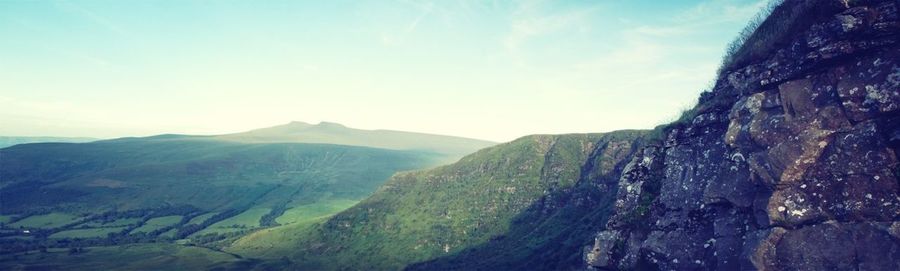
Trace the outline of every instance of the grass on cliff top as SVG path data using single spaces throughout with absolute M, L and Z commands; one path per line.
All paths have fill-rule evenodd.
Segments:
M 719 76 L 744 66 L 761 60 L 772 54 L 778 49 L 789 45 L 792 39 L 816 22 L 821 22 L 836 13 L 841 7 L 837 0 L 828 2 L 813 0 L 771 0 L 748 24 L 728 47 L 719 70 Z M 850 4 L 859 1 L 849 0 Z

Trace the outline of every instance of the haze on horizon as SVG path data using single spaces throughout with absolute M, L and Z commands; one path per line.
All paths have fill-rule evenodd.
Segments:
M 363 129 L 387 129 L 469 137 L 503 142 L 526 134 L 592 132 L 648 128 L 666 122 L 695 101 L 698 95 L 713 79 L 725 47 L 766 2 L 755 0 L 626 1 L 361 1 L 0 1 L 0 136 L 73 136 L 105 138 L 173 133 L 196 134 L 224 134 L 298 121 L 313 123 L 328 121 Z

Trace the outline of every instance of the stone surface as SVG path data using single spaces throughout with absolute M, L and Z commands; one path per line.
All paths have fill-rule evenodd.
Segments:
M 721 76 L 713 92 L 701 97 L 700 112 L 692 121 L 669 130 L 661 146 L 648 148 L 634 157 L 621 178 L 613 215 L 589 252 L 589 268 L 656 270 L 900 270 L 900 190 L 898 186 L 900 138 L 900 26 L 897 1 L 872 0 L 844 2 L 829 19 L 818 22 L 770 56 Z

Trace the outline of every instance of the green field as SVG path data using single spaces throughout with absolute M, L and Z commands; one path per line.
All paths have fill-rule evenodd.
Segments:
M 355 200 L 338 199 L 336 200 L 327 200 L 311 204 L 299 206 L 286 210 L 282 216 L 276 218 L 276 222 L 283 225 L 301 222 L 308 222 L 323 217 L 328 216 L 346 209 L 359 202 Z
M 264 215 L 270 212 L 271 209 L 267 208 L 254 208 L 211 225 L 203 230 L 196 233 L 192 236 L 202 235 L 212 233 L 225 233 L 232 232 L 259 227 L 260 218 Z
M 201 224 L 205 221 L 219 213 L 220 212 L 209 212 L 211 213 L 206 213 L 195 217 L 193 218 L 187 223 L 188 225 L 193 224 L 197 224 L 197 225 Z
M 170 230 L 160 234 L 159 237 L 170 238 L 174 238 L 177 232 L 177 229 L 175 228 L 171 229 Z
M 159 229 L 177 224 L 182 220 L 182 216 L 175 215 L 173 216 L 169 216 L 153 218 L 145 222 L 145 224 L 133 230 L 131 233 L 140 233 L 144 232 L 148 233 Z
M 50 213 L 50 214 L 30 216 L 9 225 L 9 227 L 16 228 L 20 227 L 29 228 L 36 228 L 49 229 L 61 227 L 76 222 L 79 218 L 78 216 L 62 213 Z
M 68 238 L 105 238 L 109 233 L 120 232 L 128 227 L 108 227 L 106 228 L 99 228 L 77 229 L 64 231 L 52 234 L 49 238 L 57 239 Z
M 175 244 L 147 244 L 101 247 L 85 247 L 83 252 L 72 254 L 66 249 L 51 249 L 45 253 L 33 252 L 0 255 L 0 270 L 206 270 L 216 268 L 227 270 L 236 270 L 249 269 L 251 262 L 242 260 L 232 255 L 200 247 L 173 245 Z
M 0 224 L 5 224 L 12 220 L 14 217 L 15 216 L 7 215 L 0 215 Z
M 119 227 L 132 225 L 139 224 L 142 219 L 140 218 L 122 218 L 124 219 L 119 219 L 111 221 L 105 223 L 101 221 L 93 221 L 79 225 L 77 226 L 80 227 L 96 228 L 103 227 Z

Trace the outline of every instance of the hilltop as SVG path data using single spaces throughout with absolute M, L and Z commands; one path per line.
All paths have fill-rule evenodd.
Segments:
M 323 122 L 316 124 L 311 124 L 296 121 L 287 124 L 238 133 L 213 136 L 214 139 L 246 143 L 315 143 L 360 146 L 398 150 L 413 150 L 434 152 L 450 156 L 450 160 L 454 160 L 480 149 L 497 144 L 489 141 L 459 137 L 399 131 L 389 130 L 367 130 L 351 128 L 337 123 Z
M 40 136 L 36 137 L 32 136 L 30 137 L 16 136 L 0 136 L 0 148 L 3 148 L 19 144 L 36 143 L 58 142 L 59 143 L 76 143 L 89 142 L 99 140 L 95 138 L 81 137 L 52 137 Z

